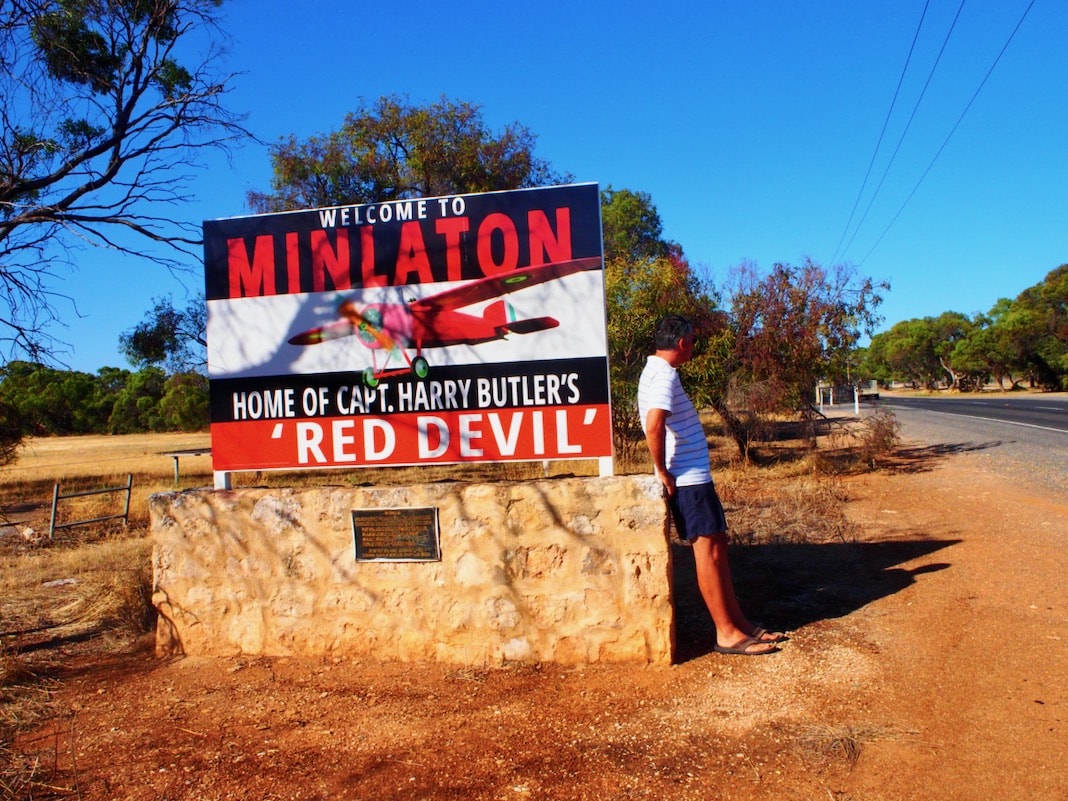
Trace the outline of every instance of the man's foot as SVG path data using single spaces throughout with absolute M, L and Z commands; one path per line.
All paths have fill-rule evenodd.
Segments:
M 714 652 L 722 654 L 747 655 L 764 655 L 774 653 L 780 650 L 774 643 L 760 641 L 751 637 L 746 637 L 741 641 L 733 645 L 727 646 L 721 645 L 717 642 L 714 646 Z
M 770 632 L 763 628 L 758 626 L 749 635 L 752 639 L 766 643 L 780 643 L 789 639 L 788 635 L 783 632 Z

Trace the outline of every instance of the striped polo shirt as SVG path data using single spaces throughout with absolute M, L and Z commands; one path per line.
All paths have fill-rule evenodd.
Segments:
M 666 466 L 669 473 L 675 477 L 677 486 L 690 486 L 711 482 L 708 448 L 705 433 L 695 408 L 683 389 L 677 370 L 661 357 L 649 356 L 639 382 L 638 393 L 638 405 L 641 422 L 644 431 L 649 410 L 655 408 L 667 411 L 666 428 Z

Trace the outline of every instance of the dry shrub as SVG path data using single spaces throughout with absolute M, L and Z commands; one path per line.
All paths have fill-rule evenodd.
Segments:
M 880 462 L 892 455 L 900 441 L 900 424 L 892 411 L 884 407 L 879 407 L 861 420 L 841 421 L 831 434 L 825 437 L 825 449 L 813 454 L 813 469 L 821 473 L 842 474 L 878 470 Z
M 860 433 L 858 435 L 860 458 L 873 469 L 877 469 L 878 461 L 891 455 L 900 441 L 900 423 L 892 411 L 885 407 L 880 406 L 862 421 Z
M 820 762 L 842 760 L 853 766 L 858 760 L 865 745 L 876 741 L 898 739 L 903 735 L 899 730 L 890 727 L 865 725 L 857 726 L 842 725 L 838 726 L 818 725 L 803 727 L 796 737 L 796 741 L 802 752 Z

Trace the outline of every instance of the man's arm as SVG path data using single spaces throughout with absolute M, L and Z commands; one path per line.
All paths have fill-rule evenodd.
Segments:
M 653 408 L 648 411 L 646 418 L 646 440 L 652 459 L 656 476 L 661 482 L 668 497 L 674 496 L 676 488 L 675 479 L 666 469 L 666 423 L 669 412 L 663 409 Z

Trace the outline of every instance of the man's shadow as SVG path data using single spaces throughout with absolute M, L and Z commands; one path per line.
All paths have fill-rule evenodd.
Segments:
M 864 543 L 780 544 L 731 546 L 730 557 L 735 587 L 741 606 L 752 622 L 776 630 L 794 630 L 816 621 L 841 617 L 914 584 L 917 576 L 949 568 L 949 563 L 934 562 L 910 569 L 897 566 L 925 557 L 961 542 L 961 539 Z M 676 662 L 684 662 L 712 652 L 715 633 L 712 621 L 698 589 L 692 548 L 673 542 L 673 591 L 676 620 Z

